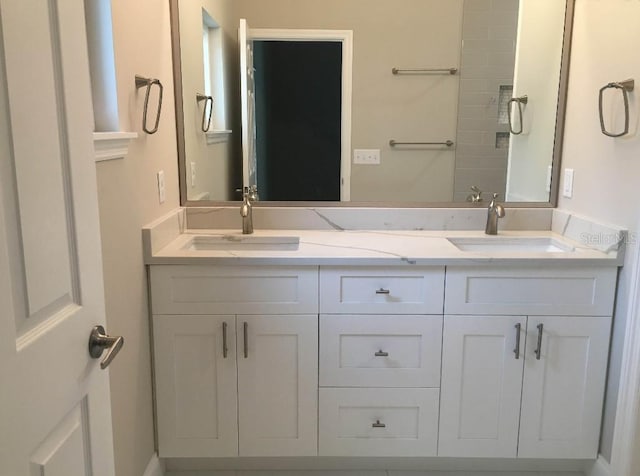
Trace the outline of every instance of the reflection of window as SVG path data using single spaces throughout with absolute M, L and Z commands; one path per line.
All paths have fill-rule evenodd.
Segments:
M 224 75 L 223 40 L 222 30 L 214 19 L 203 9 L 202 13 L 203 23 L 203 54 L 204 76 L 204 94 L 208 96 L 212 96 L 214 105 L 212 121 L 212 130 L 217 131 L 226 130 L 225 84 Z

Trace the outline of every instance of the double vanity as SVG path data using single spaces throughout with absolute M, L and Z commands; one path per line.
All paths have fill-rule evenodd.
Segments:
M 250 236 L 231 229 L 206 229 L 196 217 L 188 223 L 183 209 L 143 230 L 150 275 L 159 456 L 169 458 L 344 456 L 564 459 L 596 459 L 598 449 L 617 274 L 622 258 L 620 230 L 609 229 L 548 209 L 551 225 L 545 230 L 507 230 L 490 237 L 465 225 L 449 230 L 343 230 L 332 224 L 331 229 L 259 230 Z

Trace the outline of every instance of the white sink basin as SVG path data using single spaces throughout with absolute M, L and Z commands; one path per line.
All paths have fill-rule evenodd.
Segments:
M 202 235 L 195 235 L 182 249 L 202 251 L 210 250 L 245 251 L 267 251 L 271 250 L 286 251 L 293 251 L 298 249 L 299 243 L 299 237 L 295 236 L 265 236 L 243 235 L 222 235 L 218 236 Z
M 552 238 L 546 237 L 488 237 L 470 238 L 448 238 L 448 241 L 462 251 L 473 252 L 502 253 L 553 253 L 574 252 L 575 248 Z

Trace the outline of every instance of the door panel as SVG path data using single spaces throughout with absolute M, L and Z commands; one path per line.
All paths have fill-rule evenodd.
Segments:
M 253 56 L 253 42 L 251 38 L 251 32 L 245 19 L 241 19 L 239 27 L 240 80 L 241 80 L 241 122 L 243 169 L 243 187 L 255 187 L 259 190 L 257 180 L 258 176 L 257 172 L 255 98 L 255 90 Z
M 445 316 L 443 350 L 439 441 L 438 456 L 516 457 L 524 356 L 524 332 L 526 325 L 526 317 L 498 316 L 494 317 L 470 316 Z M 519 360 L 514 353 L 517 344 L 517 324 L 521 326 L 520 348 Z
M 92 129 L 93 124 L 83 2 L 79 0 L 21 1 L 0 0 L 0 132 L 0 284 L 0 399 L 3 403 L 0 412 L 0 475 L 23 476 L 37 471 L 46 474 L 114 475 L 114 470 L 108 376 L 88 354 L 87 345 L 92 326 L 104 323 L 104 300 Z
M 317 454 L 318 325 L 317 315 L 301 315 L 297 316 L 237 316 L 237 325 L 239 432 L 239 456 L 312 456 Z
M 611 322 L 611 318 L 561 317 L 530 317 L 527 333 L 527 351 L 523 389 L 522 412 L 518 456 L 526 458 L 596 458 L 597 456 Z M 543 325 L 542 332 L 540 359 L 536 359 L 540 323 Z
M 235 316 L 185 316 L 153 316 L 155 348 L 164 350 L 155 354 L 155 368 L 159 453 L 160 457 L 186 456 L 191 457 L 236 456 L 238 452 L 237 433 L 237 388 L 235 342 Z

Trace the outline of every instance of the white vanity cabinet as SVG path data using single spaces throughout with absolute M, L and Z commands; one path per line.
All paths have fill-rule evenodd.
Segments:
M 240 266 L 152 265 L 150 271 L 153 320 L 155 378 L 159 451 L 160 457 L 293 456 L 479 457 L 484 458 L 594 459 L 597 455 L 617 271 L 616 267 L 561 266 L 557 263 L 534 266 L 481 264 L 466 266 Z
M 453 268 L 447 270 L 443 347 L 442 392 L 440 413 L 439 456 L 456 456 L 542 458 L 593 458 L 597 455 L 616 276 L 616 268 L 566 268 L 511 269 L 503 267 Z
M 318 323 L 317 308 L 317 267 L 298 268 L 179 266 L 152 266 L 151 271 L 155 374 L 159 453 L 161 457 L 270 456 L 312 456 L 317 454 Z
M 320 267 L 320 339 L 319 456 L 436 456 L 437 442 L 444 281 L 444 267 L 377 268 L 373 267 Z

